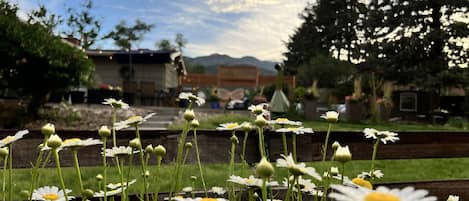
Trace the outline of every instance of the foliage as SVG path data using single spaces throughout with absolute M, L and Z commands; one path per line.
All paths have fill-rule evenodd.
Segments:
M 206 69 L 204 65 L 198 64 L 190 64 L 186 65 L 187 72 L 190 73 L 200 73 L 202 74 L 206 72 Z
M 350 80 L 350 76 L 354 70 L 354 66 L 347 62 L 338 60 L 333 58 L 322 55 L 317 56 L 312 58 L 309 62 L 299 66 L 298 69 L 298 80 L 300 84 L 304 86 L 311 86 L 314 80 L 318 80 L 318 87 L 323 88 L 333 88 L 340 84 L 344 83 Z
M 50 14 L 47 10 L 44 5 L 40 5 L 38 9 L 37 10 L 33 10 L 28 14 L 29 16 L 27 22 L 30 24 L 34 23 L 38 23 L 42 25 L 52 34 L 55 28 L 63 22 L 63 20 L 60 15 L 52 14 Z
M 181 33 L 177 33 L 174 40 L 175 45 L 171 43 L 171 41 L 167 39 L 163 39 L 155 43 L 155 46 L 161 50 L 172 51 L 177 50 L 180 52 L 182 52 L 182 50 L 188 42 L 187 39 L 185 39 L 183 34 Z
M 67 24 L 70 29 L 66 34 L 70 36 L 75 36 L 75 37 L 80 39 L 81 43 L 80 45 L 85 49 L 87 49 L 94 44 L 96 40 L 101 29 L 101 22 L 94 17 L 90 12 L 93 7 L 93 4 L 92 0 L 86 0 L 82 6 L 82 11 L 77 11 L 71 8 L 68 9 L 69 15 L 67 19 Z M 74 34 L 78 34 L 78 37 L 76 35 Z
M 132 27 L 127 25 L 125 20 L 121 21 L 120 23 L 115 26 L 114 31 L 112 31 L 102 38 L 107 39 L 109 38 L 114 40 L 115 45 L 123 49 L 127 49 L 131 51 L 132 43 L 140 40 L 143 38 L 143 34 L 150 31 L 155 26 L 151 24 L 148 24 L 138 19 L 137 19 Z
M 7 91 L 12 91 L 20 97 L 31 97 L 29 104 L 29 112 L 35 113 L 38 107 L 44 103 L 48 94 L 53 90 L 67 89 L 74 86 L 79 86 L 86 83 L 89 79 L 94 68 L 92 63 L 80 49 L 64 42 L 58 37 L 51 35 L 49 31 L 40 22 L 36 22 L 29 24 L 21 21 L 16 15 L 17 7 L 4 1 L 0 1 L 0 37 L 4 39 L 0 43 L 0 59 L 2 63 L 0 67 L 0 74 L 3 93 Z
M 171 51 L 175 49 L 175 48 L 168 39 L 163 39 L 159 41 L 158 41 L 156 45 L 160 50 L 162 50 Z

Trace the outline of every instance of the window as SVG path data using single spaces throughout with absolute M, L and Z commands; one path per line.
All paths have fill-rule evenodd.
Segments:
M 416 112 L 417 110 L 417 93 L 407 92 L 405 92 L 400 94 L 400 111 L 411 112 Z

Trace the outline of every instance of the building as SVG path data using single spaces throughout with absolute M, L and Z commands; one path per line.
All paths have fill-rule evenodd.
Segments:
M 88 57 L 92 60 L 95 65 L 95 72 L 93 78 L 98 87 L 105 85 L 116 87 L 120 87 L 123 91 L 124 97 L 128 102 L 133 103 L 135 98 L 140 99 L 143 104 L 147 98 L 152 106 L 154 100 L 160 92 L 175 90 L 180 84 L 180 79 L 187 74 L 181 52 L 173 51 L 169 51 L 141 49 L 142 50 L 123 51 L 125 50 L 86 50 Z

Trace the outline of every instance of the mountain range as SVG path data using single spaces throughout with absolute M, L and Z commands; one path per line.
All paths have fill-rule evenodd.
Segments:
M 190 57 L 184 57 L 184 61 L 187 67 L 195 65 L 201 65 L 205 67 L 205 72 L 211 74 L 215 74 L 216 72 L 217 66 L 222 65 L 228 65 L 226 66 L 235 65 L 249 65 L 258 67 L 260 74 L 267 75 L 275 75 L 276 71 L 274 67 L 277 62 L 269 61 L 263 61 L 251 56 L 247 56 L 240 58 L 235 58 L 228 55 L 220 54 L 215 53 L 207 56 L 201 56 L 192 58 Z

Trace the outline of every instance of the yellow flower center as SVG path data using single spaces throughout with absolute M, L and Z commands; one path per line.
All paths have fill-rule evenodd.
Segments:
M 276 121 L 278 123 L 285 123 L 289 121 L 287 118 L 277 118 Z
M 355 184 L 365 188 L 371 189 L 373 188 L 371 183 L 369 181 L 359 178 L 356 178 L 352 179 L 352 182 Z
M 297 131 L 299 128 L 298 128 L 290 127 L 292 128 L 289 128 L 287 129 L 293 132 Z
M 237 123 L 230 123 L 232 124 L 228 124 L 227 123 L 226 128 L 230 129 L 234 129 L 239 126 Z
M 16 139 L 15 138 L 14 136 L 9 136 L 5 137 L 5 138 L 1 140 L 3 144 L 7 144 L 12 142 Z
M 217 201 L 217 199 L 215 198 L 201 198 L 201 200 L 199 201 Z
M 55 193 L 47 193 L 42 196 L 45 200 L 47 200 L 54 201 L 59 199 L 59 195 Z
M 372 192 L 365 196 L 364 201 L 400 201 L 400 200 L 397 196 L 385 193 L 379 192 Z

